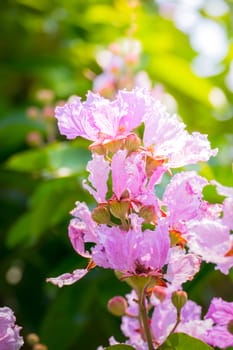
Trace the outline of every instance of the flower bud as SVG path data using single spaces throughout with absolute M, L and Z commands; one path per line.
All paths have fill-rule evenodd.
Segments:
M 50 106 L 45 106 L 43 109 L 43 117 L 48 120 L 54 120 L 55 122 L 54 113 L 54 108 Z
M 233 319 L 231 320 L 230 320 L 227 326 L 227 328 L 228 332 L 232 334 L 233 336 Z
M 40 112 L 38 108 L 34 106 L 32 106 L 28 108 L 26 112 L 28 117 L 31 119 L 35 120 L 35 119 L 39 118 L 39 116 Z
M 32 346 L 38 343 L 39 343 L 40 340 L 38 335 L 35 333 L 31 333 L 27 335 L 26 340 L 28 345 Z
M 129 153 L 130 152 L 137 151 L 141 143 L 141 141 L 139 137 L 135 134 L 130 134 L 130 136 L 129 134 L 125 140 L 125 147 Z
M 37 100 L 43 103 L 47 103 L 51 102 L 54 98 L 54 94 L 52 90 L 46 89 L 42 89 L 37 91 L 36 96 Z
M 31 131 L 33 132 L 29 132 L 27 136 L 27 142 L 29 145 L 34 147 L 42 145 L 43 141 L 42 137 L 40 133 L 36 131 Z
M 121 296 L 116 296 L 114 297 L 108 301 L 108 305 L 107 305 L 109 312 L 116 316 L 122 317 L 121 316 L 125 315 L 126 310 L 128 306 L 127 302 L 125 298 Z
M 166 292 L 166 288 L 158 285 L 157 285 L 153 287 L 153 292 L 156 297 L 161 301 L 159 302 L 163 302 L 165 299 L 167 294 Z
M 181 310 L 185 304 L 187 300 L 187 293 L 184 291 L 180 290 L 172 293 L 172 295 L 171 299 L 173 304 L 176 308 L 178 313 L 180 313 Z
M 33 347 L 33 350 L 48 350 L 48 347 L 46 345 L 39 343 L 37 345 L 36 343 Z

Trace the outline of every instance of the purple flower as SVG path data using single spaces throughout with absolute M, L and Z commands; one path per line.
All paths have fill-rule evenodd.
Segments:
M 85 203 L 76 202 L 76 208 L 72 210 L 71 214 L 75 217 L 70 221 L 69 228 L 68 232 L 70 240 L 75 251 L 80 255 L 87 258 L 91 258 L 91 253 L 85 250 L 85 243 L 90 242 L 92 243 L 97 241 L 97 238 L 95 230 L 97 225 L 92 219 L 90 211 Z
M 223 224 L 224 224 L 229 227 L 230 230 L 233 230 L 233 188 L 224 186 L 215 181 L 211 181 L 211 184 L 216 185 L 217 192 L 221 195 L 225 197 L 226 197 L 223 202 L 223 218 L 222 220 Z
M 144 145 L 149 149 L 153 157 L 160 157 L 167 161 L 167 165 L 171 168 L 181 167 L 188 164 L 194 164 L 200 161 L 207 161 L 212 156 L 216 155 L 217 150 L 211 150 L 209 142 L 206 135 L 203 135 L 197 132 L 190 134 L 185 130 L 185 124 L 180 121 L 176 115 L 171 116 L 166 112 L 166 108 L 158 101 L 154 101 L 153 106 L 151 103 L 151 111 L 144 117 L 145 128 L 143 138 Z
M 183 250 L 178 247 L 175 247 L 170 249 L 167 261 L 168 266 L 167 267 L 167 271 L 165 275 L 166 280 L 171 283 L 173 287 L 177 288 L 179 287 L 188 280 L 192 280 L 194 276 L 200 269 L 201 259 L 197 255 L 193 254 L 188 254 Z
M 102 224 L 98 229 L 98 242 L 92 250 L 92 257 L 96 265 L 121 271 L 124 275 L 157 275 L 165 263 L 169 248 L 170 242 L 168 232 L 168 226 L 164 223 L 159 223 L 154 232 L 147 229 L 144 231 L 141 230 L 141 221 L 135 214 L 131 216 L 131 228 L 127 231 L 122 230 L 120 227 L 108 227 Z
M 20 334 L 21 327 L 20 327 L 14 324 L 16 320 L 13 311 L 8 307 L 4 307 L 0 308 L 0 349 L 3 350 L 19 350 L 23 344 L 23 339 L 20 335 L 19 332 Z
M 190 251 L 198 255 L 207 262 L 216 264 L 216 268 L 225 274 L 227 274 L 229 270 L 233 265 L 233 256 L 230 254 L 228 254 L 231 249 L 232 245 L 231 237 L 229 233 L 229 228 L 221 223 L 221 221 L 215 221 L 208 219 L 204 219 L 200 221 L 195 220 L 191 221 L 188 225 L 188 232 L 187 236 L 188 240 L 188 244 Z
M 209 332 L 206 340 L 210 345 L 224 349 L 230 346 L 233 346 L 233 335 L 227 329 L 229 322 L 233 321 L 233 302 L 227 302 L 219 298 L 213 298 L 207 313 L 205 316 L 205 319 L 209 319 L 213 321 L 214 325 L 212 329 Z
M 89 92 L 86 101 L 82 102 L 79 97 L 73 98 L 73 100 L 61 107 L 56 107 L 55 115 L 58 121 L 58 126 L 61 134 L 66 135 L 69 140 L 79 136 L 92 141 L 99 145 L 105 145 L 114 140 L 119 140 L 123 139 L 130 134 L 132 130 L 139 126 L 147 112 L 147 103 L 148 95 L 142 90 L 136 89 L 130 92 L 128 91 L 119 91 L 115 100 L 114 101 L 110 101 L 96 94 Z
M 102 155 L 93 154 L 93 159 L 88 162 L 87 169 L 88 170 L 90 174 L 88 178 L 88 180 L 91 185 L 91 186 L 85 181 L 83 181 L 83 187 L 87 189 L 93 196 L 97 202 L 105 202 L 106 200 L 106 194 L 108 189 L 107 186 L 107 182 L 109 174 L 110 168 L 109 164 L 104 158 Z
M 181 311 L 181 320 L 179 324 L 175 330 L 175 332 L 181 332 L 200 339 L 205 341 L 209 330 L 212 328 L 212 321 L 209 319 L 205 320 L 201 320 L 201 307 L 194 302 L 188 300 L 184 306 Z M 175 326 L 177 318 L 177 311 L 174 305 L 172 304 L 170 295 L 168 295 L 166 299 L 155 306 L 152 317 L 152 321 L 151 326 L 153 334 L 156 340 L 161 345 L 166 339 Z
M 167 217 L 171 228 L 183 232 L 187 231 L 186 224 L 189 220 L 202 218 L 206 213 L 208 208 L 208 204 L 202 198 L 202 193 L 203 187 L 207 185 L 208 181 L 202 177 L 197 175 L 194 171 L 188 172 L 181 172 L 176 174 L 166 188 L 163 197 L 163 202 L 167 208 Z

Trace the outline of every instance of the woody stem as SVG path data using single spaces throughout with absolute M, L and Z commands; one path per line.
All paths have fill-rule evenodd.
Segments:
M 149 327 L 147 313 L 145 303 L 145 296 L 144 291 L 145 290 L 141 291 L 139 298 L 139 307 L 140 315 L 143 325 L 147 342 L 148 344 L 148 349 L 150 350 L 154 350 L 150 329 Z

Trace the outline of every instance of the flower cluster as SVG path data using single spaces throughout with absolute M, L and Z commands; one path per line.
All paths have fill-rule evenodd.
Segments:
M 207 136 L 197 132 L 189 133 L 184 124 L 176 115 L 169 115 L 163 105 L 144 89 L 136 88 L 131 91 L 121 90 L 112 101 L 90 92 L 84 102 L 78 97 L 62 107 L 56 107 L 56 115 L 60 132 L 69 139 L 81 137 L 91 141 L 89 148 L 92 153 L 92 158 L 88 163 L 87 168 L 89 175 L 83 185 L 95 199 L 97 205 L 91 212 L 85 203 L 77 202 L 69 226 L 69 237 L 76 253 L 88 259 L 87 267 L 47 280 L 60 287 L 76 282 L 96 266 L 115 270 L 120 279 L 129 283 L 134 289 L 133 294 L 127 297 L 129 306 L 122 322 L 122 329 L 130 344 L 139 349 L 154 349 L 161 345 L 172 332 L 183 332 L 222 348 L 232 344 L 232 336 L 227 326 L 232 319 L 233 305 L 214 298 L 203 321 L 200 317 L 200 307 L 189 300 L 179 312 L 171 296 L 182 290 L 183 283 L 192 279 L 199 270 L 202 261 L 213 263 L 217 269 L 226 275 L 233 264 L 233 245 L 230 233 L 232 229 L 233 193 L 231 189 L 214 182 L 210 183 L 194 171 L 181 171 L 172 176 L 172 170 L 201 161 L 205 162 L 217 153 L 217 149 L 211 149 Z M 223 204 L 210 204 L 203 198 L 203 188 L 207 185 L 216 186 L 218 192 L 225 197 Z M 156 193 L 164 184 L 165 173 L 171 177 L 161 197 Z M 225 322 L 220 321 L 220 314 L 226 312 Z M 158 299 L 158 289 L 163 290 Z M 154 312 L 149 316 L 150 307 Z
M 97 55 L 97 62 L 102 69 L 102 73 L 94 77 L 93 84 L 93 90 L 107 97 L 111 97 L 115 96 L 118 90 L 124 88 L 131 89 L 136 86 L 151 89 L 152 85 L 151 81 L 146 71 L 138 70 L 141 60 L 141 43 L 137 40 L 128 38 L 113 43 L 109 45 L 108 49 L 100 51 Z
M 20 327 L 14 324 L 16 320 L 13 311 L 8 307 L 3 307 L 1 308 L 0 309 L 0 349 L 3 350 L 19 350 L 23 344 L 23 339 L 20 335 L 20 333 L 21 327 Z

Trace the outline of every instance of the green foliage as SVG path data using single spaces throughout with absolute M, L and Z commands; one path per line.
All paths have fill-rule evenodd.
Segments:
M 187 335 L 188 334 L 176 333 L 169 336 L 165 343 L 161 346 L 161 350 L 188 350 L 186 349 L 193 350 L 209 350 L 214 349 L 208 345 L 200 340 Z

